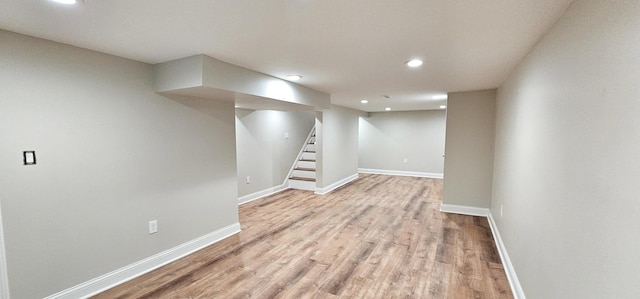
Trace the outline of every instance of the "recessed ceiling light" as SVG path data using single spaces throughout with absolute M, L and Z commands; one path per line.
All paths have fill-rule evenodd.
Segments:
M 441 109 L 445 109 L 446 107 L 446 105 L 440 105 L 439 108 Z
M 69 5 L 72 4 L 76 4 L 77 1 L 75 0 L 52 0 L 50 1 L 56 2 L 61 4 L 65 4 Z
M 441 95 L 436 95 L 432 97 L 435 100 L 443 100 L 448 98 L 447 94 L 439 94 Z
M 364 104 L 368 103 L 368 100 L 361 100 L 360 102 Z
M 233 106 L 236 108 L 237 108 L 241 107 L 238 105 Z
M 301 75 L 288 75 L 286 78 L 291 81 L 297 81 L 303 78 L 302 77 Z
M 423 63 L 423 61 L 419 59 L 413 59 L 406 62 L 407 66 L 412 67 L 418 67 L 422 65 Z
M 385 110 L 385 111 L 389 111 L 392 109 L 390 107 L 386 107 Z

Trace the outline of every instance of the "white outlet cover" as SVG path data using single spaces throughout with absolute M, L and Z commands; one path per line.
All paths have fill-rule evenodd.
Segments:
M 157 220 L 152 220 L 154 221 L 149 221 L 149 234 L 152 234 L 157 233 L 158 229 L 157 222 Z

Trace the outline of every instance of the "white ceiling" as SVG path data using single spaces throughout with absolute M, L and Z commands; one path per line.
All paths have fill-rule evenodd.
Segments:
M 573 0 L 258 0 L 88 0 L 73 6 L 60 5 L 47 0 L 0 0 L 0 28 L 69 44 L 149 63 L 158 63 L 197 54 L 204 54 L 231 63 L 280 78 L 290 74 L 300 74 L 304 78 L 297 83 L 332 94 L 332 103 L 365 111 L 380 111 L 389 106 L 395 111 L 406 110 L 437 109 L 442 102 L 431 99 L 433 95 L 451 92 L 496 88 L 515 66 L 559 17 Z M 425 64 L 415 69 L 407 68 L 403 63 L 412 58 L 422 58 Z M 359 103 L 363 98 L 370 101 L 366 105 Z

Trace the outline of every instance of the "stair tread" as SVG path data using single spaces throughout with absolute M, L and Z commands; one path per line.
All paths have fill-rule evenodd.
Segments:
M 297 177 L 294 176 L 289 178 L 292 180 L 297 180 L 304 181 L 315 182 L 315 178 L 311 178 Z
M 295 168 L 294 169 L 294 170 L 307 171 L 312 171 L 316 172 L 314 171 L 317 169 L 313 168 L 297 167 Z
M 314 159 L 301 159 L 298 161 L 311 162 L 316 162 L 316 160 Z
M 302 151 L 305 153 L 316 153 L 316 151 Z

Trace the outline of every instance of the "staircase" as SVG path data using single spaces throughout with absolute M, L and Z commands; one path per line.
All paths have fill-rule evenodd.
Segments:
M 316 147 L 315 140 L 316 142 L 315 128 L 313 128 L 310 133 L 297 159 L 289 176 L 288 182 L 290 188 L 313 191 L 316 191 Z

